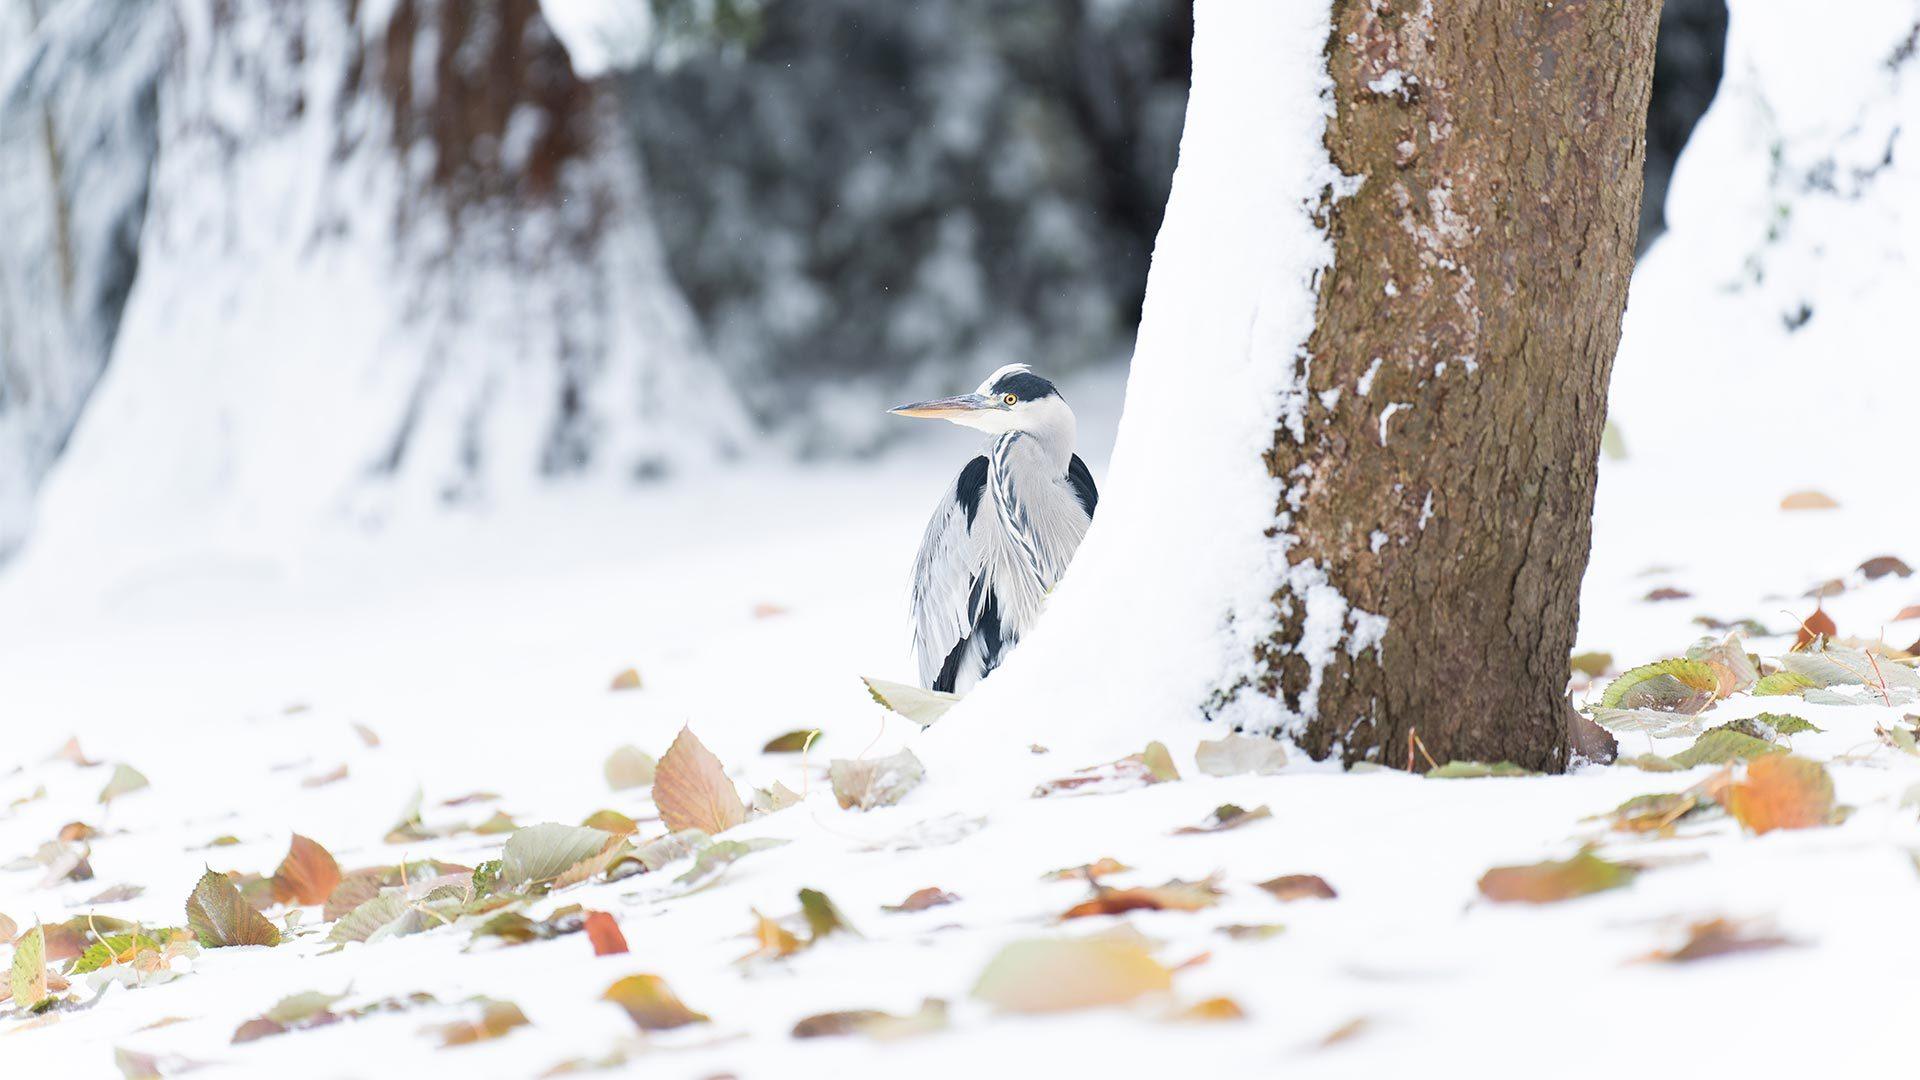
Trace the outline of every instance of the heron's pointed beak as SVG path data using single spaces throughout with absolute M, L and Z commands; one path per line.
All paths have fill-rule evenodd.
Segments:
M 930 400 L 892 408 L 889 413 L 908 417 L 944 419 L 951 420 L 984 410 L 995 408 L 995 399 L 976 393 Z

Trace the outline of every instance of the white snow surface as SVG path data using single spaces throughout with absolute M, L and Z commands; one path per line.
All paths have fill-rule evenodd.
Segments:
M 0 862 L 30 853 L 70 820 L 94 823 L 93 881 L 40 887 L 38 872 L 0 871 L 0 911 L 27 925 L 91 910 L 170 925 L 204 867 L 271 872 L 294 831 L 316 838 L 350 867 L 432 855 L 472 863 L 497 853 L 497 836 L 387 846 L 380 840 L 417 787 L 431 823 L 481 820 L 491 807 L 439 804 L 490 789 L 518 822 L 575 821 L 604 806 L 651 818 L 646 793 L 606 791 L 600 765 L 622 743 L 659 755 L 688 723 L 747 786 L 782 781 L 808 799 L 736 831 L 794 842 L 744 859 L 702 893 L 665 898 L 660 874 L 566 891 L 546 901 L 612 911 L 634 951 L 595 959 L 582 935 L 498 950 L 444 929 L 328 954 L 318 933 L 269 949 L 208 950 L 186 977 L 38 1022 L 0 1014 L 0 1056 L 8 1075 L 111 1076 L 113 1047 L 211 1063 L 195 1076 L 523 1076 L 632 1043 L 632 1069 L 663 1077 L 962 1076 L 1083 1071 L 1107 1076 L 1660 1075 L 1893 1075 L 1908 1053 L 1920 945 L 1906 929 L 1920 824 L 1901 794 L 1920 780 L 1920 763 L 1876 738 L 1900 708 L 1790 705 L 1826 732 L 1793 736 L 1795 752 L 1828 762 L 1851 816 L 1839 826 L 1747 837 L 1728 819 L 1683 825 L 1673 839 L 1630 838 L 1587 819 L 1636 794 L 1677 791 L 1709 775 L 1587 766 L 1570 777 L 1445 781 L 1292 762 L 1280 775 L 1211 780 L 1193 769 L 1195 743 L 1222 732 L 1194 718 L 1197 672 L 1230 638 L 1172 583 L 1248 571 L 1246 538 L 1199 536 L 1177 517 L 1201 496 L 1273 498 L 1247 471 L 1181 473 L 1150 451 L 1196 433 L 1195 463 L 1253 436 L 1247 416 L 1200 414 L 1194 381 L 1235 377 L 1219 345 L 1286 342 L 1299 328 L 1285 300 L 1311 255 L 1219 264 L 1237 303 L 1274 296 L 1252 331 L 1183 316 L 1169 298 L 1213 306 L 1172 272 L 1213 212 L 1195 188 L 1225 133 L 1190 132 L 1112 462 L 1119 386 L 1093 378 L 1064 385 L 1107 501 L 1039 631 L 985 687 L 926 734 L 872 704 L 856 675 L 910 679 L 903 592 L 927 502 L 976 444 L 964 432 L 927 430 L 901 454 L 871 465 L 702 467 L 627 499 L 590 486 L 397 522 L 377 535 L 324 530 L 266 537 L 211 520 L 199 546 L 151 553 L 106 527 L 0 576 Z M 1754 617 L 1782 636 L 1812 607 L 1808 585 L 1847 576 L 1848 591 L 1825 602 L 1845 635 L 1920 638 L 1920 620 L 1891 620 L 1920 597 L 1920 577 L 1861 582 L 1852 567 L 1883 553 L 1920 561 L 1906 471 L 1914 373 L 1901 317 L 1913 292 L 1910 153 L 1848 195 L 1786 180 L 1733 199 L 1780 141 L 1788 161 L 1817 163 L 1916 108 L 1911 75 L 1880 68 L 1920 13 L 1888 2 L 1834 35 L 1747 0 L 1734 7 L 1727 86 L 1676 176 L 1670 232 L 1637 275 L 1612 406 L 1630 457 L 1605 463 L 1580 640 L 1627 665 L 1677 653 L 1701 633 L 1694 616 Z M 989 957 L 1012 939 L 1102 932 L 1124 922 L 1150 936 L 1177 972 L 1171 998 L 1048 1017 L 1001 1016 L 967 995 Z M 1658 861 L 1626 889 L 1539 907 L 1481 902 L 1474 883 L 1487 868 L 1567 856 L 1592 841 L 1606 857 Z M 1131 864 L 1120 886 L 1222 874 L 1219 907 L 1055 922 L 1087 890 L 1040 874 L 1105 856 Z M 428 990 L 443 1004 L 230 1046 L 232 1031 L 285 993 L 350 992 L 345 1004 Z M 789 916 L 799 887 L 824 889 L 860 931 L 774 964 L 739 965 L 754 912 Z M 895 808 L 843 812 L 824 788 L 827 758 L 889 755 L 904 745 L 927 761 L 928 779 Z M 913 1009 L 927 995 L 953 1003 L 952 1030 L 902 1042 L 790 1037 L 796 1019 L 833 1008 Z M 1138 790 L 1069 799 L 1028 799 L 1029 783 L 1139 750 L 1149 737 L 1164 740 L 1185 779 Z M 656 973 L 713 1021 L 646 1039 L 600 993 L 619 976 Z M 1644 959 L 1714 915 L 1756 920 L 1793 946 L 1675 966 Z M 1203 5 L 1200 49 L 1260 49 L 1255 30 L 1317 37 L 1310 17 Z M 475 993 L 517 1001 L 532 1025 L 480 1046 L 443 1050 L 422 1027 L 470 1016 Z M 45 760 L 72 733 L 92 756 L 141 768 L 153 787 L 100 807 L 108 769 Z M 1210 837 L 1170 835 L 1223 803 L 1270 807 L 1274 818 Z M 1324 875 L 1340 896 L 1282 905 L 1253 884 L 1289 872 Z M 1240 1002 L 1245 1022 L 1171 1023 L 1168 1009 L 1218 994 Z M 826 732 L 807 760 L 758 753 L 767 737 L 809 725 Z M 908 916 L 879 910 L 928 885 L 961 895 L 959 903 Z M 1785 514 L 1779 497 L 1804 486 L 1834 494 L 1839 510 Z M 1255 223 L 1220 221 L 1277 240 L 1295 225 L 1277 199 Z M 1708 714 L 1715 724 L 1784 704 L 1740 697 Z M 146 886 L 137 900 L 90 906 L 85 899 L 119 882 Z M 1264 941 L 1229 940 L 1218 926 L 1285 923 Z M 913 850 L 871 850 L 914 832 L 950 841 Z M 610 694 L 609 677 L 631 664 L 646 689 Z M 1778 314 L 1804 300 L 1815 314 L 1793 333 Z M 310 789 L 300 781 L 345 764 L 346 780 Z M 1661 584 L 1694 596 L 1655 604 L 1640 598 Z M 1627 753 L 1686 745 L 1628 736 Z M 1202 72 L 1195 96 L 1233 91 Z M 1765 105 L 1787 127 L 1755 128 Z M 1792 225 L 1768 241 L 1784 201 Z M 1790 637 L 1748 643 L 1769 656 Z

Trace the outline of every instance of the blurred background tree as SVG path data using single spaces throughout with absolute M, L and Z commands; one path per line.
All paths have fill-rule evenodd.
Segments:
M 256 463 L 255 502 L 309 486 L 329 506 L 369 483 L 465 500 L 560 476 L 650 477 L 738 444 L 741 408 L 775 446 L 802 454 L 868 452 L 893 435 L 877 406 L 965 384 L 1005 361 L 1032 361 L 1055 373 L 1126 360 L 1175 157 L 1187 90 L 1191 11 L 1185 0 L 963 0 L 934 4 L 833 0 L 422 0 L 376 6 L 345 0 L 0 0 L 0 556 L 23 537 L 38 488 L 116 365 L 142 370 L 111 414 L 125 453 L 170 484 L 233 485 L 220 455 Z M 1726 14 L 1720 0 L 1670 0 L 1663 20 L 1649 132 L 1646 243 L 1655 234 L 1666 173 L 1718 81 Z M 291 441 L 294 421 L 326 436 L 331 471 L 274 479 L 259 440 Z M 305 384 L 280 420 L 257 388 Z M 183 304 L 204 303 L 200 325 L 166 326 Z M 332 144 L 331 156 L 286 157 L 300 144 Z M 232 422 L 226 446 L 205 445 L 205 431 Z M 155 415 L 160 387 L 184 398 Z M 197 446 L 190 463 L 167 458 L 173 446 Z M 301 262 L 259 275 L 268 256 Z M 239 378 L 280 365 L 279 380 Z M 354 300 L 370 276 L 392 280 Z

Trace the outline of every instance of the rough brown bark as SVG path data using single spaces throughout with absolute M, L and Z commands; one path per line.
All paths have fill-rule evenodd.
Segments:
M 1435 17 L 1430 0 L 1336 0 L 1328 53 L 1336 110 L 1325 140 L 1335 165 L 1362 184 L 1326 209 L 1336 260 L 1320 281 L 1303 440 L 1280 424 L 1269 466 L 1289 489 L 1279 512 L 1295 565 L 1312 564 L 1352 607 L 1390 620 L 1378 649 L 1334 650 L 1313 701 L 1306 698 L 1312 669 L 1298 641 L 1305 606 L 1285 592 L 1276 596 L 1286 627 L 1265 655 L 1266 685 L 1303 722 L 1296 734 L 1311 754 L 1408 766 L 1414 732 L 1433 758 L 1514 762 L 1537 769 L 1563 769 L 1576 728 L 1564 695 L 1588 546 L 1598 450 L 1636 240 L 1647 105 L 1660 0 L 1468 0 Z

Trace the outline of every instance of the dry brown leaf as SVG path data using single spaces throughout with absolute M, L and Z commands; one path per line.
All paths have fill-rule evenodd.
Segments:
M 728 777 L 722 764 L 688 728 L 684 727 L 657 766 L 653 784 L 654 799 L 662 820 L 670 832 L 697 829 L 713 836 L 742 823 L 746 818 L 746 806 Z
M 1687 599 L 1691 598 L 1692 594 L 1682 589 L 1666 586 L 1653 589 L 1642 598 L 1647 602 L 1657 602 Z
M 98 830 L 84 822 L 74 821 L 63 825 L 56 834 L 56 839 L 64 843 L 75 843 L 88 840 L 98 835 Z
M 1781 500 L 1780 508 L 1785 511 L 1829 510 L 1837 508 L 1840 504 L 1830 496 L 1817 490 L 1800 490 L 1788 494 Z
M 898 905 L 883 905 L 882 910 L 890 912 L 901 913 L 916 912 L 957 902 L 960 898 L 935 887 L 926 887 L 914 892 Z
M 817 1014 L 798 1021 L 792 1031 L 793 1038 L 811 1038 L 860 1034 L 874 1039 L 885 1040 L 925 1034 L 940 1030 L 947 1026 L 947 1007 L 944 1001 L 937 999 L 926 999 L 917 1013 L 901 1016 L 878 1010 L 866 1009 Z
M 1830 640 L 1836 636 L 1838 632 L 1835 622 L 1823 609 L 1817 607 L 1815 612 L 1803 621 L 1796 635 L 1795 650 L 1803 650 L 1822 637 Z
M 1791 941 L 1778 935 L 1761 931 L 1747 924 L 1724 918 L 1715 918 L 1693 923 L 1689 928 L 1686 941 L 1676 949 L 1655 951 L 1644 958 L 1651 961 L 1681 963 L 1745 952 L 1760 951 L 1791 945 Z
M 1825 766 L 1818 762 L 1788 754 L 1770 754 L 1748 761 L 1744 778 L 1728 787 L 1723 800 L 1729 812 L 1753 833 L 1762 834 L 1778 829 L 1798 829 L 1832 824 L 1835 809 L 1833 781 Z
M 696 1023 L 708 1022 L 710 1018 L 687 1007 L 673 992 L 661 977 L 642 974 L 625 977 L 611 985 L 602 995 L 603 999 L 619 1005 L 639 1028 L 646 1031 L 669 1030 Z
M 903 749 L 887 757 L 861 760 L 833 759 L 829 765 L 830 786 L 841 809 L 868 810 L 895 805 L 923 780 L 925 767 L 909 749 Z
M 1899 557 L 1884 555 L 1865 560 L 1858 568 L 1868 581 L 1874 581 L 1890 575 L 1902 578 L 1910 577 L 1914 571 Z
M 1332 899 L 1337 897 L 1336 891 L 1322 878 L 1316 875 L 1284 875 L 1261 883 L 1257 886 L 1279 900 L 1288 902 L 1303 899 Z
M 288 852 L 271 879 L 272 894 L 276 903 L 291 903 L 301 905 L 324 904 L 342 881 L 342 873 L 335 859 L 322 845 L 302 835 L 294 834 Z
M 1036 798 L 1063 795 L 1106 794 L 1163 782 L 1179 780 L 1180 776 L 1165 745 L 1156 741 L 1149 744 L 1144 751 L 1112 762 L 1079 770 L 1068 776 L 1045 782 L 1037 786 L 1031 794 Z
M 602 956 L 626 953 L 630 950 L 614 916 L 603 911 L 586 911 L 584 928 L 596 956 Z
M 642 682 L 637 669 L 631 667 L 621 671 L 615 676 L 610 685 L 610 689 L 614 691 L 621 691 L 638 690 L 642 688 Z
M 1920 619 L 1920 603 L 1903 608 L 1891 621 L 1899 622 L 1914 619 Z
M 1197 882 L 1172 880 L 1161 886 L 1118 889 L 1096 886 L 1095 896 L 1071 908 L 1061 916 L 1062 920 L 1097 915 L 1114 915 L 1136 910 L 1196 911 L 1216 904 L 1222 894 L 1214 877 Z

